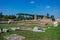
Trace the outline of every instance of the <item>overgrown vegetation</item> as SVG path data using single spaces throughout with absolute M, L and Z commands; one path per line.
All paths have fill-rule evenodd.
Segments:
M 3 15 L 3 12 L 0 12 L 0 18 L 4 19 L 10 19 L 21 20 L 33 20 L 34 18 L 34 14 L 22 13 L 18 13 L 15 15 Z M 50 18 L 54 21 L 55 20 L 54 15 L 52 15 L 50 16 L 48 12 L 46 16 L 48 18 Z M 37 19 L 41 19 L 46 15 L 40 15 L 36 14 L 37 18 Z M 2 19 L 0 19 L 0 20 L 1 20 Z
M 27 30 L 25 30 L 23 31 L 21 30 L 21 31 L 10 31 L 10 32 L 5 32 L 5 33 L 2 33 L 0 34 L 0 40 L 6 40 L 6 39 L 4 39 L 4 36 L 6 36 L 6 35 L 15 34 L 15 33 L 19 35 L 22 35 L 22 36 L 26 37 L 25 40 L 60 40 L 60 23 L 59 23 L 58 27 L 54 27 L 49 25 L 48 27 L 51 27 L 50 28 L 46 30 L 46 32 L 33 32 L 33 31 L 27 31 Z M 14 25 L 13 24 L 10 24 L 9 26 L 12 26 L 13 25 L 13 26 L 16 26 L 15 24 Z M 0 27 L 4 27 L 0 25 Z M 7 24 L 8 25 L 8 24 Z M 6 27 L 6 26 L 5 27 Z M 7 27 L 8 27 L 8 26 Z

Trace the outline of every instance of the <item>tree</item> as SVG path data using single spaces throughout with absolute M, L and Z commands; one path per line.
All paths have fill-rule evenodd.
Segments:
M 19 16 L 17 17 L 20 21 L 21 20 L 25 19 L 24 15 L 26 14 L 24 13 L 18 13 L 15 15 Z
M 4 19 L 8 19 L 8 15 L 4 15 L 3 17 Z
M 9 14 L 8 19 L 15 19 L 17 17 L 14 15 L 10 15 Z
M 44 15 L 41 15 L 41 19 L 43 19 Z
M 33 19 L 34 15 L 25 13 L 17 13 L 18 17 L 20 20 L 27 19 L 28 20 Z
M 20 15 L 19 14 L 18 19 L 23 20 L 24 18 L 24 16 Z
M 54 15 L 51 15 L 52 22 L 53 21 L 55 21 Z
M 4 17 L 3 16 L 2 12 L 0 12 L 0 18 Z
M 49 18 L 49 13 L 47 13 L 47 18 Z

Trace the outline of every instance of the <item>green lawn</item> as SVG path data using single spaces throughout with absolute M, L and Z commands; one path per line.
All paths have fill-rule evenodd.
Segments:
M 52 28 L 47 29 L 46 32 L 36 32 L 24 30 L 25 31 L 12 31 L 0 34 L 0 40 L 7 40 L 3 38 L 3 36 L 16 33 L 16 34 L 21 35 L 27 38 L 24 39 L 27 40 L 60 40 L 60 25 L 59 23 L 58 27 L 54 28 L 56 27 L 50 26 Z M 11 27 L 9 26 L 13 27 L 14 26 L 16 27 L 16 24 L 6 24 L 3 25 L 2 23 L 0 27 L 4 26 L 5 25 L 6 28 L 6 26 L 9 27 L 7 26 Z M 12 26 L 12 25 L 13 25 L 13 26 Z
M 17 23 L 7 24 L 8 23 L 4 24 L 0 24 L 0 28 L 5 28 L 14 27 L 18 27 Z
M 36 26 L 37 25 L 30 24 L 32 25 L 26 26 L 28 24 L 24 25 L 18 25 L 17 23 L 15 24 L 0 24 L 0 28 L 5 28 L 16 27 L 32 27 L 32 28 Z

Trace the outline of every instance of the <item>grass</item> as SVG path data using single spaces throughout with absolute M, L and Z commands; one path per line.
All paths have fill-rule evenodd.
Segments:
M 25 31 L 13 31 L 7 32 L 0 34 L 0 40 L 7 40 L 2 37 L 4 36 L 12 34 L 16 34 L 15 33 L 19 35 L 21 35 L 27 38 L 24 39 L 27 40 L 60 40 L 60 25 L 59 23 L 58 27 L 54 27 L 49 25 L 51 27 L 45 31 L 47 32 L 36 32 L 24 30 Z M 0 27 L 8 27 L 6 28 L 10 27 L 14 27 L 12 26 L 16 27 L 16 24 L 0 24 Z
M 26 26 L 28 25 L 23 25 L 11 24 L 0 24 L 0 28 L 5 28 L 16 27 L 29 27 L 33 28 L 35 26 L 37 25 L 30 25 Z

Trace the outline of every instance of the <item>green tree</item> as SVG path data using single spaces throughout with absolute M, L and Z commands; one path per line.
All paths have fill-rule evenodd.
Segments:
M 49 18 L 50 18 L 49 15 L 49 14 L 48 12 L 46 17 Z
M 15 15 L 19 16 L 17 17 L 20 21 L 21 20 L 25 19 L 24 15 L 26 14 L 24 13 L 18 13 Z
M 41 19 L 43 19 L 44 15 L 41 15 Z
M 53 21 L 55 21 L 54 15 L 51 15 L 52 22 Z
M 20 20 L 24 19 L 28 20 L 33 19 L 34 15 L 25 13 L 17 13 L 19 19 L 22 19 Z
M 4 19 L 8 19 L 8 15 L 4 15 L 3 17 Z
M 4 17 L 3 16 L 2 12 L 0 12 L 0 18 Z
M 24 16 L 20 15 L 19 14 L 18 19 L 23 20 L 24 18 Z
M 8 15 L 10 16 L 4 16 L 7 18 L 8 17 L 8 19 L 15 19 L 17 17 L 14 15 Z

